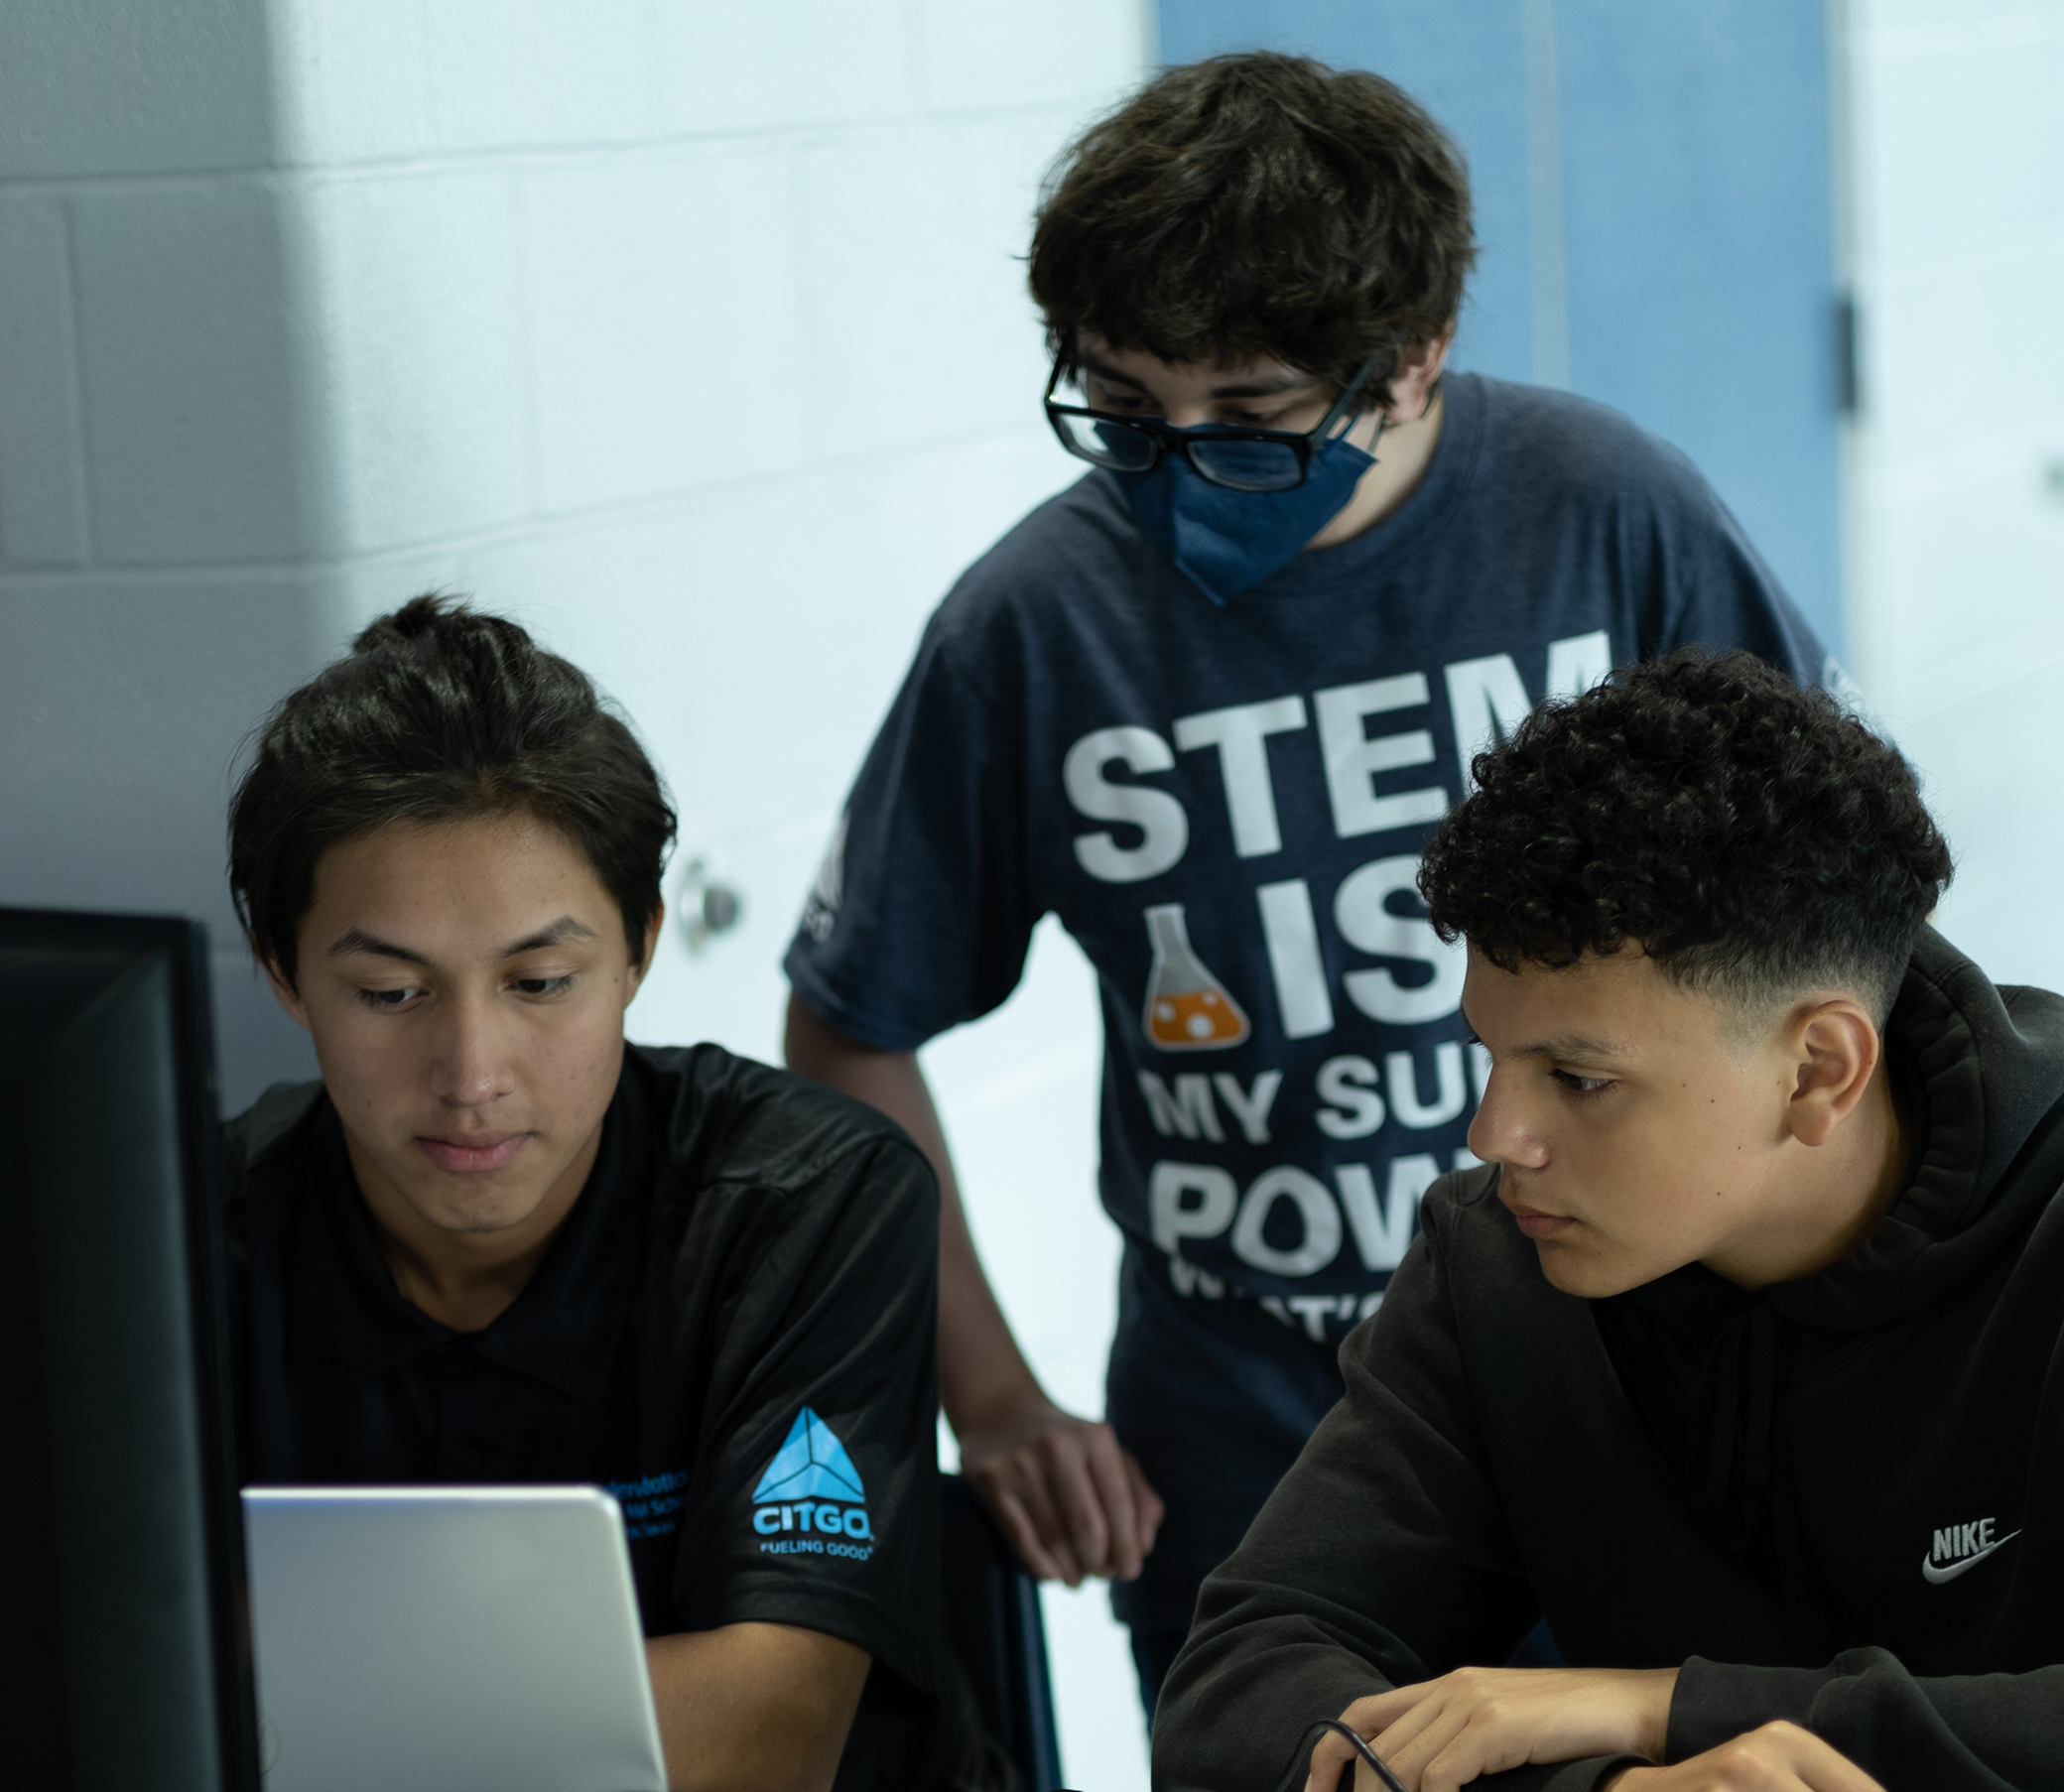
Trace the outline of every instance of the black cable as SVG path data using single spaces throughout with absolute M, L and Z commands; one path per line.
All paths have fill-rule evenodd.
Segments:
M 1308 1776 L 1310 1756 L 1318 1741 L 1328 1732 L 1338 1733 L 1350 1741 L 1359 1759 L 1371 1768 L 1387 1792 L 1408 1792 L 1406 1788 L 1359 1733 L 1339 1719 L 1328 1719 L 1315 1724 L 1307 1730 L 1294 1752 L 1289 1765 L 1274 1792 L 1296 1792 Z

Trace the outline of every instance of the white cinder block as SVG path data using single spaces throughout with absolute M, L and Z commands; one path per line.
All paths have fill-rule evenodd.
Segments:
M 305 631 L 306 581 L 272 576 L 114 582 L 74 576 L 11 578 L 0 600 L 0 903 L 183 912 L 202 918 L 224 942 L 237 938 L 222 869 L 223 825 L 239 743 L 279 699 L 315 669 Z
M 2020 228 L 2055 233 L 2058 202 L 2056 171 L 2064 162 L 2064 7 L 2052 4 L 1989 27 L 1982 18 L 1866 38 L 1859 57 L 1868 167 L 1866 237 L 1874 254 L 1888 262 L 1935 258 Z
M 224 1113 L 240 1111 L 270 1083 L 317 1075 L 307 1036 L 283 1013 L 251 963 L 230 906 L 222 861 L 223 830 L 240 744 L 278 700 L 316 669 L 306 629 L 307 580 L 219 576 L 143 583 L 17 576 L 0 597 L 0 903 L 185 914 L 206 922 L 212 946 L 213 1029 Z
M 902 676 L 924 620 L 960 570 L 1032 503 L 1073 478 L 1075 464 L 1031 432 L 941 451 L 858 462 L 723 490 L 637 520 L 608 520 L 535 530 L 467 552 L 454 577 L 486 606 L 516 614 L 557 643 L 623 704 L 673 784 L 686 839 L 726 839 L 836 809 Z
M 2064 951 L 2048 896 L 2064 875 L 2064 839 L 2054 828 L 2030 825 L 2029 782 L 2014 769 L 2046 766 L 2054 757 L 2054 717 L 2064 691 L 2064 660 L 2028 667 L 1991 692 L 1898 730 L 1901 746 L 1922 772 L 1926 796 L 1958 858 L 1958 873 L 1941 911 L 1943 929 L 1993 975 L 2064 988 Z M 1976 929 L 1966 924 L 1988 916 Z
M 1029 433 L 923 454 L 836 468 L 770 486 L 757 503 L 726 508 L 700 521 L 682 605 L 670 616 L 677 644 L 670 654 L 622 660 L 615 686 L 654 728 L 671 726 L 670 706 L 693 721 L 678 757 L 710 787 L 696 797 L 712 832 L 733 832 L 773 818 L 836 809 L 900 682 L 926 617 L 965 565 L 1025 509 L 1071 477 L 1065 458 Z M 668 663 L 682 675 L 676 684 L 659 676 Z
M 97 560 L 114 564 L 193 564 L 288 558 L 307 545 L 300 505 L 305 418 L 300 415 L 281 195 L 254 179 L 206 185 L 88 191 L 73 197 L 91 535 Z
M 14 0 L 0 11 L 0 180 L 241 169 L 266 166 L 273 156 L 265 0 Z
M 809 273 L 819 404 L 815 422 L 827 450 L 848 452 L 899 447 L 1035 422 L 1046 369 L 1040 325 L 1025 287 L 1023 262 L 1040 176 L 1067 138 L 1072 118 L 1051 112 L 1013 120 L 932 124 L 879 143 L 846 143 L 811 149 L 806 159 Z
M 2020 232 L 2013 242 L 1883 270 L 1867 290 L 1869 362 L 1866 388 L 1876 451 L 1890 465 L 1971 451 L 2002 432 L 2045 426 L 2064 416 L 2064 336 L 2056 327 L 2059 292 L 2064 292 L 2064 222 L 2041 235 Z
M 283 157 L 293 163 L 326 167 L 421 156 L 433 146 L 427 0 L 277 0 L 274 10 L 279 75 L 278 103 Z
M 2055 0 L 1856 0 L 1851 9 L 1852 29 L 1867 43 L 1894 33 L 1932 34 L 1934 42 L 1946 45 L 1967 42 L 1979 33 L 2011 35 L 2025 31 L 2031 23 L 2041 21 L 2054 10 Z
M 2017 432 L 1971 476 L 1927 490 L 1902 492 L 1870 508 L 1870 524 L 1877 556 L 1881 677 L 1872 698 L 1900 714 L 1923 718 L 2017 677 L 2026 669 L 2027 631 L 2064 626 L 2064 514 L 2042 493 L 2037 438 Z
M 521 186 L 531 377 L 537 423 L 542 505 L 547 511 L 582 509 L 794 466 L 818 451 L 819 397 L 807 389 L 794 155 L 786 150 L 764 150 L 623 160 L 524 176 Z
M 23 194 L 0 196 L 0 562 L 16 566 L 77 565 L 86 555 L 86 516 L 76 364 L 73 349 L 66 225 L 63 205 L 53 197 Z
M 1139 0 L 1048 0 L 1043 4 L 973 5 L 965 0 L 919 0 L 924 103 L 928 110 L 989 109 L 1029 105 L 1108 103 L 1144 73 L 1144 9 Z
M 429 9 L 434 119 L 438 143 L 445 150 L 522 149 L 614 142 L 642 135 L 650 128 L 650 62 L 640 0 L 432 0 Z
M 912 47 L 903 0 L 787 0 L 780 6 L 735 4 L 733 0 L 653 0 L 660 130 L 672 134 L 710 134 L 902 117 L 914 104 Z
M 378 551 L 508 524 L 529 510 L 530 431 L 514 268 L 512 176 L 489 172 L 367 178 L 316 186 L 309 199 L 320 294 L 319 330 L 327 361 L 327 421 L 338 536 L 346 551 Z

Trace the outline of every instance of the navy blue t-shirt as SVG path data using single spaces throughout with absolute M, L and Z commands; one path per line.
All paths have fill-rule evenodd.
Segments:
M 1689 641 L 1749 648 L 1806 681 L 1841 676 L 1734 520 L 1686 458 L 1608 409 L 1565 395 L 1466 374 L 1447 380 L 1443 432 L 1424 479 L 1394 514 L 1349 543 L 1304 555 L 1222 609 L 1210 603 L 1135 527 L 1114 474 L 1096 471 L 1031 513 L 966 574 L 931 620 L 908 678 L 865 762 L 785 966 L 803 1001 L 834 1027 L 879 1049 L 908 1050 L 1002 1003 L 1019 979 L 1033 925 L 1055 912 L 1097 968 L 1105 1033 L 1099 1187 L 1128 1254 L 1111 1410 L 1172 1402 L 1226 1411 L 1296 1406 L 1270 1354 L 1323 1360 L 1318 1409 L 1291 1419 L 1299 1440 L 1338 1389 L 1332 1346 L 1376 1305 L 1415 1228 L 1419 1197 L 1434 1177 L 1461 1162 L 1484 1067 L 1458 1012 L 1465 955 L 1435 937 L 1414 889 L 1420 846 L 1467 786 L 1469 760 L 1545 696 L 1577 694 L 1612 668 Z

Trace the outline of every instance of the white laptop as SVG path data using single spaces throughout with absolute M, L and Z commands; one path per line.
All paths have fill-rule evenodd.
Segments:
M 665 1792 L 665 1772 L 618 1505 L 595 1487 L 250 1488 L 243 1493 L 266 1792 Z

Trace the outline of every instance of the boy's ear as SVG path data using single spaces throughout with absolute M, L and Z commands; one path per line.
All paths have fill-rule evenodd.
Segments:
M 1796 1078 L 1788 1105 L 1787 1123 L 1794 1138 L 1810 1147 L 1825 1144 L 1862 1100 L 1881 1058 L 1882 1046 L 1875 1024 L 1862 1006 L 1848 997 L 1810 1004 L 1795 1014 L 1788 1030 L 1796 1058 Z
M 1386 421 L 1392 427 L 1411 423 L 1423 416 L 1430 403 L 1434 384 L 1439 379 L 1456 333 L 1456 324 L 1451 322 L 1439 335 L 1405 350 L 1390 383 L 1392 398 Z
M 276 998 L 284 1010 L 305 1030 L 310 1030 L 311 1025 L 306 1001 L 274 960 L 268 956 L 256 954 L 260 966 L 264 972 Z

